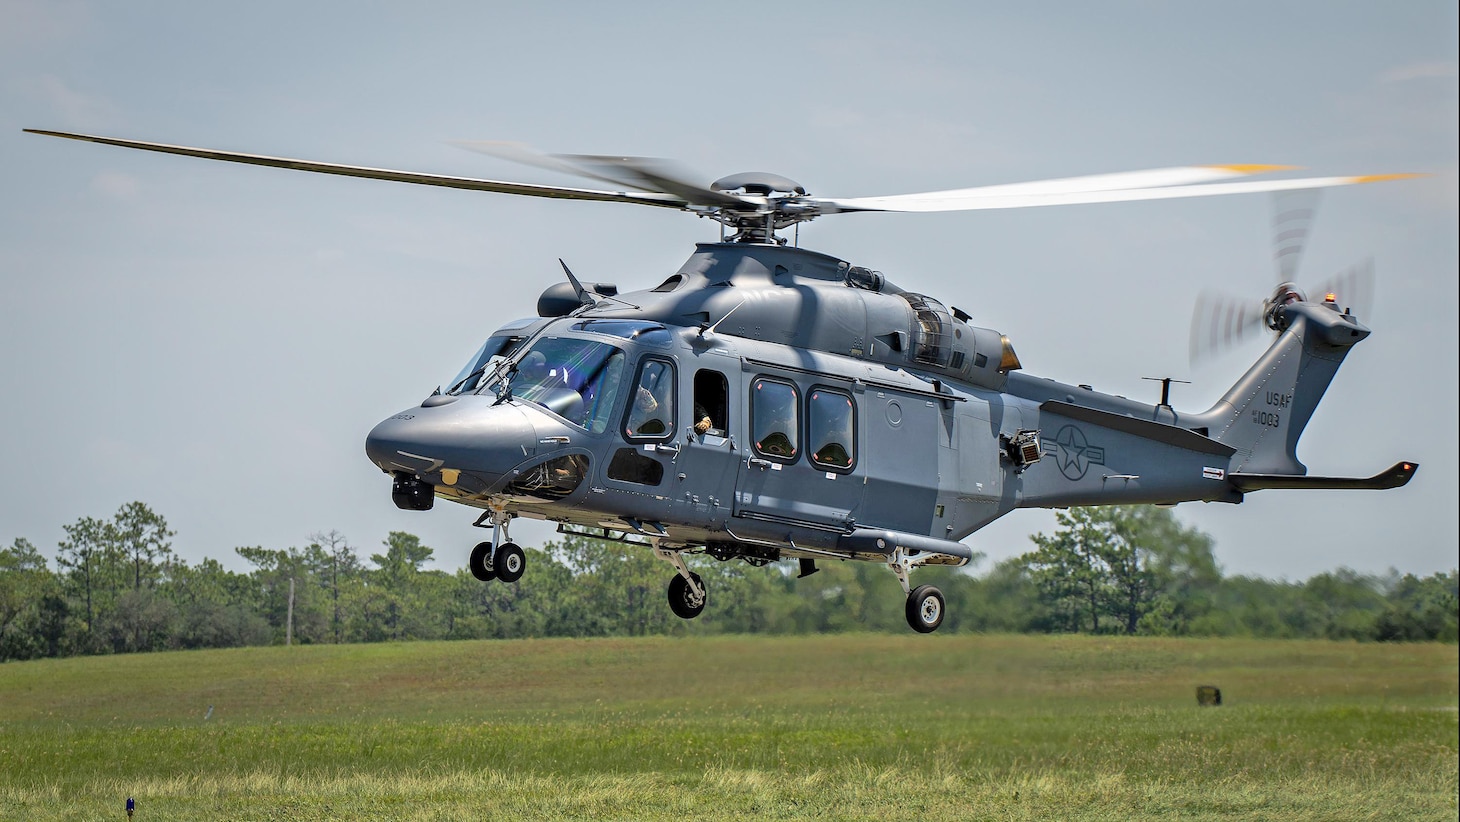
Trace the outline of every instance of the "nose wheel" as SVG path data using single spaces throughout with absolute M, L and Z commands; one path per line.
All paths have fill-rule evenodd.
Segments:
M 494 553 L 493 566 L 498 579 L 508 583 L 514 582 L 521 578 L 525 569 L 525 555 L 521 548 L 514 543 L 508 542 L 498 547 Z
M 468 565 L 473 576 L 480 581 L 486 582 L 496 579 L 509 583 L 518 581 L 525 571 L 525 554 L 521 548 L 510 540 L 507 533 L 508 524 L 512 516 L 504 511 L 494 511 L 494 538 L 492 542 L 480 542 L 471 552 Z
M 469 560 L 469 568 L 473 576 L 480 581 L 488 582 L 496 578 L 495 567 L 492 560 L 494 547 L 491 542 L 481 542 L 471 552 Z
M 510 542 L 495 547 L 491 542 L 478 543 L 470 554 L 469 568 L 473 576 L 480 581 L 487 582 L 497 579 L 509 583 L 514 582 L 521 578 L 525 570 L 525 554 L 519 546 Z

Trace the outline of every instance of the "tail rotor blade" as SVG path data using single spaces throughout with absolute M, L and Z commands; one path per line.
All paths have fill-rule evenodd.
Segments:
M 1348 268 L 1318 283 L 1310 294 L 1313 300 L 1325 299 L 1328 294 L 1334 294 L 1336 304 L 1350 311 L 1362 320 L 1367 320 L 1373 309 L 1375 289 L 1375 273 L 1372 259 L 1367 259 Z
M 1321 194 L 1320 188 L 1275 192 L 1272 198 L 1274 259 L 1278 282 L 1293 282 L 1308 238 L 1311 232 Z
M 1261 308 L 1254 301 L 1221 294 L 1205 292 L 1198 298 L 1193 315 L 1189 348 L 1190 361 L 1194 364 L 1241 344 L 1259 334 L 1263 326 Z

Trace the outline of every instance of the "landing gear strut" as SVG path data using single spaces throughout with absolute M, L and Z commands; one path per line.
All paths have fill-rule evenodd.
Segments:
M 521 548 L 509 540 L 508 527 L 513 516 L 504 509 L 494 508 L 492 518 L 494 526 L 493 541 L 479 543 L 472 551 L 469 560 L 469 567 L 474 577 L 484 582 L 496 579 L 509 583 L 518 581 L 525 571 L 525 555 Z
M 889 569 L 896 575 L 906 596 L 905 613 L 909 626 L 921 633 L 932 633 L 942 624 L 946 610 L 944 597 L 939 589 L 931 585 L 924 585 L 912 590 L 908 578 L 911 569 L 926 564 L 926 556 L 909 557 L 904 549 L 898 546 L 887 559 Z

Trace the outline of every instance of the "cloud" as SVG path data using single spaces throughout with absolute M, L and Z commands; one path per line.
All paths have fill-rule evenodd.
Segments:
M 1386 83 L 1395 83 L 1416 80 L 1456 78 L 1460 72 L 1460 68 L 1455 61 L 1432 61 L 1428 62 L 1408 64 L 1391 69 L 1383 73 L 1380 77 L 1380 81 Z

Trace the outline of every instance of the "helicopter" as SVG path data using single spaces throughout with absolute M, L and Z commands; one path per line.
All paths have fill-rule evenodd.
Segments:
M 817 562 L 856 560 L 883 563 L 901 584 L 909 627 L 928 634 L 944 622 L 947 603 L 935 585 L 913 586 L 910 575 L 921 566 L 966 566 L 975 555 L 961 540 L 1016 508 L 1241 501 L 1247 493 L 1269 489 L 1393 489 L 1407 484 L 1419 466 L 1406 460 L 1370 477 L 1310 476 L 1295 454 L 1298 440 L 1347 353 L 1372 332 L 1332 294 L 1316 303 L 1285 283 L 1265 305 L 1259 321 L 1276 337 L 1252 366 L 1206 412 L 1181 412 L 1170 406 L 1168 380 L 1156 405 L 1026 374 L 1010 338 L 931 296 L 902 288 L 878 271 L 798 246 L 780 233 L 824 216 L 853 213 L 962 211 L 1311 190 L 1414 176 L 1384 175 L 1248 180 L 1289 166 L 1251 165 L 1188 166 L 879 197 L 815 198 L 791 178 L 764 172 L 735 173 L 704 186 L 664 160 L 606 155 L 550 155 L 512 143 L 463 143 L 463 147 L 613 186 L 576 188 L 372 168 L 28 128 L 31 133 L 135 149 L 261 166 L 526 196 L 624 203 L 681 210 L 719 223 L 719 240 L 699 243 L 686 262 L 659 282 L 628 291 L 610 283 L 582 282 L 560 261 L 565 278 L 542 291 L 533 314 L 495 330 L 448 384 L 372 428 L 364 442 L 367 459 L 391 479 L 391 499 L 401 510 L 428 511 L 438 498 L 480 510 L 473 524 L 493 533 L 469 552 L 468 568 L 478 580 L 516 582 L 526 571 L 526 555 L 508 533 L 517 517 L 555 522 L 559 531 L 640 546 L 673 568 L 666 597 L 675 615 L 691 620 L 706 608 L 710 592 L 684 559 L 692 553 L 759 566 L 795 558 L 801 578 L 818 571 Z

